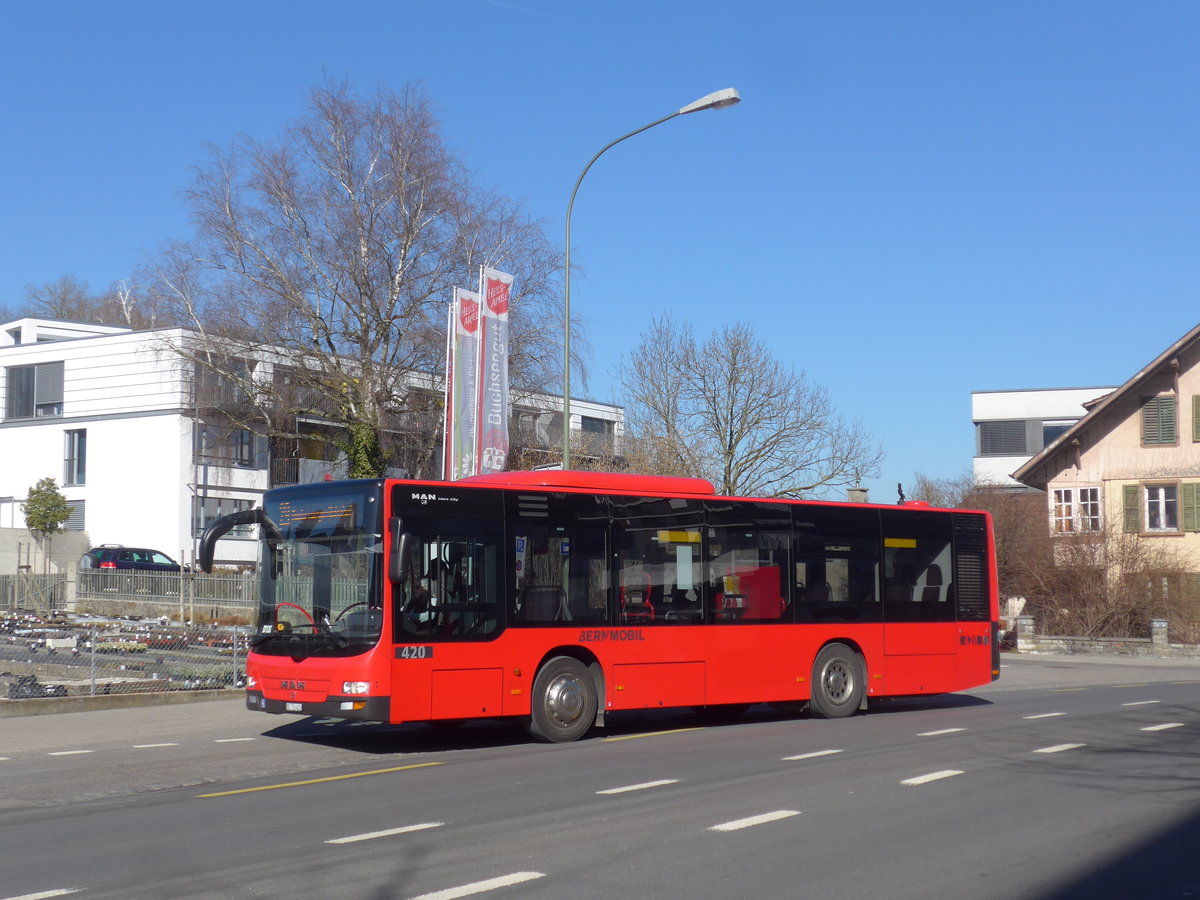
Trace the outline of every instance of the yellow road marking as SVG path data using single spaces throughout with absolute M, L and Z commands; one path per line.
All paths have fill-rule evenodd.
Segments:
M 686 728 L 626 735 L 604 738 L 602 742 L 611 742 L 673 734 L 702 730 L 702 728 L 692 727 Z
M 196 799 L 214 798 L 255 792 L 311 785 L 361 777 L 385 774 L 420 768 L 443 765 L 441 762 L 430 762 L 355 773 L 332 776 L 307 780 L 240 789 L 197 795 Z

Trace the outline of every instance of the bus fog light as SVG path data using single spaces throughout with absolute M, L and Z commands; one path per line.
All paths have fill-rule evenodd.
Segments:
M 340 710 L 346 711 L 355 710 L 360 710 L 366 707 L 366 703 L 363 701 L 342 701 L 340 704 Z
M 369 690 L 369 682 L 354 682 L 348 681 L 343 684 L 342 693 L 348 695 L 367 694 Z

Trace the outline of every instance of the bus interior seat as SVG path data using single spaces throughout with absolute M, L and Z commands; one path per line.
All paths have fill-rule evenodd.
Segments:
M 545 622 L 554 621 L 558 614 L 561 595 L 560 589 L 555 586 L 533 586 L 526 589 L 523 606 L 523 617 L 526 621 L 535 622 Z

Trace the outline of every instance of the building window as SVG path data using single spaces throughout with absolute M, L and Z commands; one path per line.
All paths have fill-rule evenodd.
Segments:
M 70 515 L 64 524 L 64 530 L 69 531 L 81 531 L 85 530 L 85 511 L 86 501 L 82 500 L 75 501 L 66 501 L 70 511 Z
M 1072 501 L 1073 493 L 1071 489 L 1054 489 L 1053 530 L 1056 534 L 1073 532 L 1074 528 L 1073 502 Z
M 1100 499 L 1100 488 L 1092 487 L 1090 488 L 1080 488 L 1079 493 L 1079 530 L 1095 532 L 1101 530 L 1102 523 Z
M 1073 421 L 1045 421 L 1042 425 L 1042 447 L 1047 447 L 1055 440 L 1071 428 L 1074 423 Z
M 1052 529 L 1055 534 L 1099 531 L 1101 527 L 1100 489 L 1095 487 L 1085 487 L 1076 489 L 1054 489 L 1052 496 Z
M 1018 456 L 1027 454 L 1026 425 L 1025 420 L 1015 420 L 1011 421 L 999 421 L 979 422 L 978 427 L 980 456 Z
M 1179 528 L 1178 507 L 1178 488 L 1174 485 L 1146 485 L 1145 490 L 1145 513 L 1146 531 L 1151 532 L 1177 532 Z
M 63 412 L 63 362 L 7 367 L 6 372 L 6 390 L 5 419 L 15 419 L 61 416 Z
M 252 500 L 218 497 L 193 497 L 193 536 L 200 536 L 208 525 L 223 515 L 252 508 L 255 504 Z M 227 537 L 253 537 L 254 524 L 234 526 L 228 533 Z
M 86 439 L 87 433 L 85 429 L 69 430 L 65 432 L 64 469 L 63 485 L 86 485 Z
M 1176 419 L 1176 399 L 1173 395 L 1144 398 L 1142 405 L 1142 445 L 1172 445 L 1177 442 Z
M 267 440 L 249 429 L 225 428 L 209 425 L 200 425 L 198 435 L 197 462 L 225 467 L 232 467 L 265 469 L 267 465 Z

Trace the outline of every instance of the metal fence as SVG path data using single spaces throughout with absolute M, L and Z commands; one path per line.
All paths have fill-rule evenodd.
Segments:
M 41 697 L 204 689 L 241 686 L 244 671 L 246 643 L 256 610 L 253 574 L 213 575 L 85 571 L 63 576 L 0 575 L 0 697 L 14 700 Z
M 240 626 L 182 625 L 170 622 L 61 614 L 45 617 L 29 613 L 17 614 L 0 612 L 0 682 L 5 682 L 2 695 L 13 701 L 27 698 L 223 688 L 242 685 L 248 629 Z

